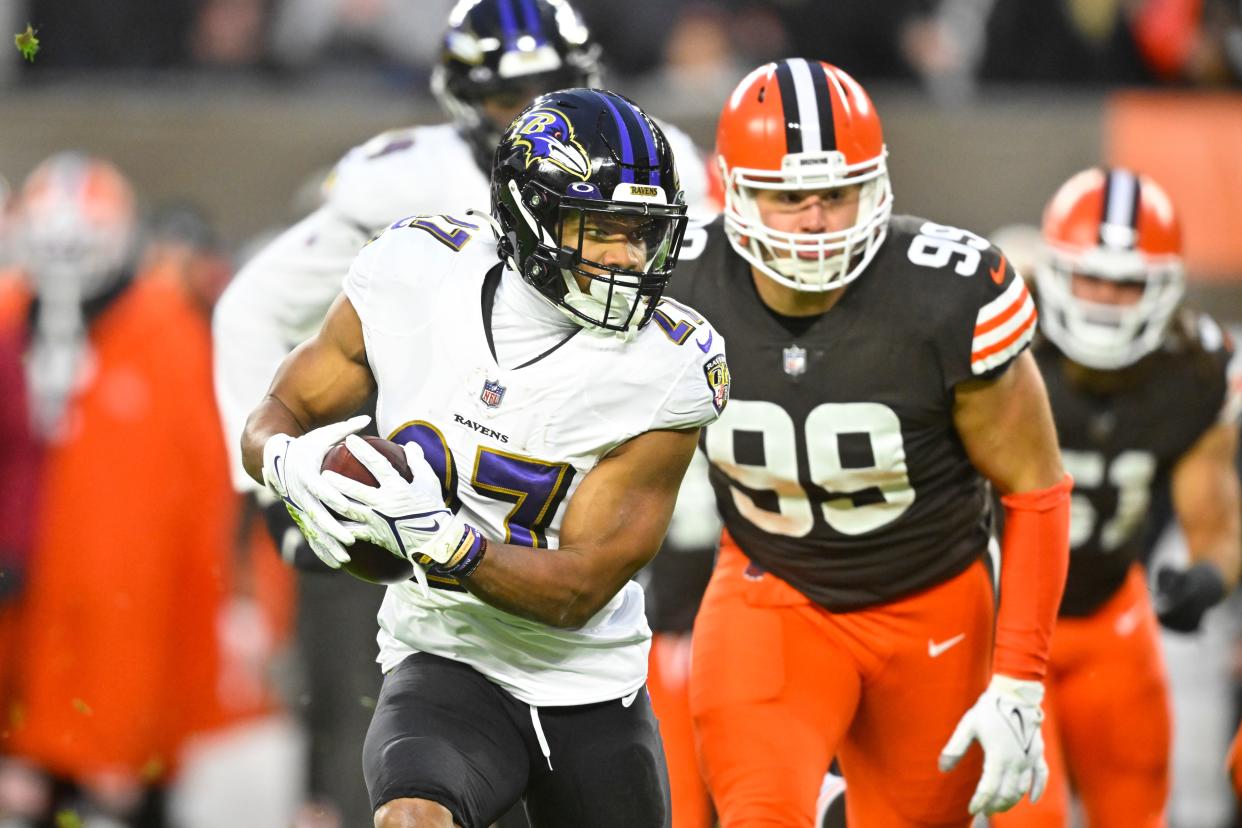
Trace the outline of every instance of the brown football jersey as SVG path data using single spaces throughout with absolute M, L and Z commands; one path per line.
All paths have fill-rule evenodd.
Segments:
M 909 216 L 895 216 L 877 256 L 828 313 L 808 318 L 779 318 L 760 303 L 748 264 L 731 249 L 720 222 L 691 230 L 667 295 L 702 312 L 731 344 L 732 398 L 722 417 L 704 431 L 703 441 L 719 506 L 729 532 L 755 564 L 785 579 L 819 604 L 837 611 L 859 608 L 895 599 L 951 578 L 985 553 L 992 529 L 989 489 L 967 457 L 952 420 L 956 387 L 966 381 L 992 379 L 1005 370 L 1027 345 L 1034 329 L 1034 307 L 1025 286 L 1000 252 L 976 234 Z
M 1143 556 L 1152 501 L 1167 485 L 1173 468 L 1200 436 L 1224 415 L 1228 389 L 1227 368 L 1233 351 L 1229 339 L 1209 316 L 1185 311 L 1175 321 L 1175 332 L 1162 348 L 1121 372 L 1111 372 L 1101 381 L 1075 369 L 1050 341 L 1040 338 L 1033 350 L 1045 380 L 1054 415 L 1065 468 L 1074 478 L 1071 518 L 1071 561 L 1060 614 L 1071 616 L 1089 615 L 1120 587 L 1132 563 Z

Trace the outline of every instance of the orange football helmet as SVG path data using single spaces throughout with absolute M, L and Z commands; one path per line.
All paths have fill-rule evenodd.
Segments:
M 1074 175 L 1057 190 L 1044 211 L 1042 233 L 1048 255 L 1036 271 L 1042 331 L 1071 359 L 1091 368 L 1110 370 L 1128 366 L 1160 346 L 1185 291 L 1180 224 L 1169 196 L 1152 178 L 1130 170 L 1093 168 Z M 1115 304 L 1087 299 L 1075 293 L 1075 275 L 1118 282 L 1141 284 L 1142 294 L 1134 304 Z
M 893 204 L 880 120 L 865 90 L 847 73 L 827 63 L 789 58 L 754 69 L 733 91 L 720 117 L 717 135 L 717 159 L 724 185 L 724 216 L 726 232 L 736 252 L 772 279 L 794 289 L 819 292 L 838 288 L 857 278 L 874 257 L 887 232 Z M 776 231 L 762 223 L 754 195 L 755 190 L 815 190 L 861 184 L 858 215 L 852 228 L 824 233 L 793 233 Z
M 40 163 L 26 178 L 18 198 L 14 242 L 19 262 L 39 292 L 50 298 L 81 301 L 104 293 L 122 276 L 136 241 L 137 214 L 133 189 L 125 177 L 108 161 L 68 152 L 54 155 Z

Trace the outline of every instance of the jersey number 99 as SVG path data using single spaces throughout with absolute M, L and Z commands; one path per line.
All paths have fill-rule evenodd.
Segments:
M 895 411 L 880 403 L 823 403 L 810 411 L 800 435 L 792 417 L 777 404 L 765 401 L 733 400 L 718 421 L 707 428 L 705 445 L 708 458 L 730 478 L 733 501 L 741 514 L 765 532 L 801 538 L 812 531 L 818 518 L 840 534 L 861 535 L 897 520 L 915 500 L 908 476 L 900 423 Z M 737 459 L 737 436 L 746 433 L 760 437 L 761 461 L 753 463 Z M 774 493 L 778 511 L 761 508 L 747 491 Z M 804 452 L 809 479 L 803 483 L 799 468 L 799 453 Z

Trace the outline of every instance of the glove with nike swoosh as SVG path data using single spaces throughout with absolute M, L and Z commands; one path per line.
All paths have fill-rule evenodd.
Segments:
M 940 755 L 939 767 L 942 772 L 950 771 L 963 756 L 973 741 L 977 740 L 984 751 L 984 764 L 981 778 L 969 805 L 970 814 L 989 814 L 1007 810 L 1015 805 L 1029 789 L 1032 803 L 1040 798 L 1047 782 L 1048 772 L 1041 733 L 1043 686 L 1039 681 L 1016 679 L 996 673 L 985 691 L 963 717 Z
M 345 497 L 324 480 L 320 471 L 323 459 L 333 444 L 361 429 L 369 422 L 369 416 L 361 415 L 342 422 L 326 425 L 295 438 L 283 433 L 271 436 L 264 444 L 263 476 L 267 486 L 284 504 L 314 553 L 328 567 L 336 569 L 351 559 L 344 547 L 353 542 L 353 535 L 329 511 L 341 505 Z
M 381 454 L 359 437 L 352 435 L 346 439 L 346 448 L 375 476 L 378 486 L 369 486 L 333 472 L 324 472 L 324 478 L 351 501 L 338 510 L 355 523 L 348 526 L 355 539 L 377 543 L 399 557 L 442 574 L 466 576 L 476 568 L 487 548 L 480 532 L 449 510 L 444 502 L 439 477 L 426 461 L 421 448 L 413 441 L 402 446 L 413 478 L 408 483 Z

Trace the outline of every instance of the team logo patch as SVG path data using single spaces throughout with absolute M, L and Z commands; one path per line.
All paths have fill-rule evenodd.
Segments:
M 786 374 L 792 377 L 796 377 L 805 373 L 807 364 L 807 353 L 806 349 L 796 345 L 791 345 L 783 349 L 783 360 L 784 370 Z
M 731 376 L 724 354 L 718 354 L 703 364 L 707 383 L 713 395 L 713 404 L 718 414 L 722 412 L 729 399 L 731 382 Z
M 514 146 L 525 149 L 525 160 L 527 169 L 538 160 L 546 161 L 585 181 L 590 176 L 591 162 L 585 150 L 576 140 L 572 126 L 564 114 L 553 108 L 541 107 L 527 113 L 515 128 L 512 139 Z
M 497 381 L 485 380 L 483 386 L 480 396 L 481 401 L 489 408 L 493 408 L 498 407 L 501 403 L 505 394 L 506 388 Z

